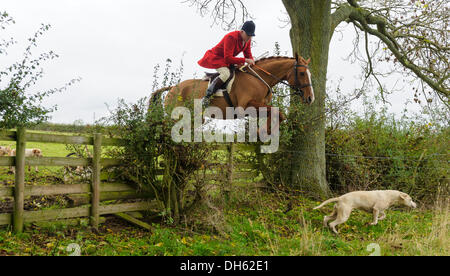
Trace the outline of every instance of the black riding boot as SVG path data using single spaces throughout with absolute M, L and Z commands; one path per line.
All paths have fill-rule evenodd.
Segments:
M 203 108 L 207 108 L 208 107 L 210 102 L 210 97 L 225 83 L 219 78 L 221 77 L 216 77 L 211 83 L 208 88 L 206 92 L 206 95 L 202 98 L 202 102 Z

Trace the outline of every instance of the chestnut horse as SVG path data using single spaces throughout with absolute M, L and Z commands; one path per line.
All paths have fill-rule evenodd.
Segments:
M 283 83 L 293 89 L 294 93 L 301 96 L 303 103 L 311 105 L 314 101 L 314 92 L 311 83 L 311 75 L 308 66 L 310 59 L 306 61 L 303 57 L 296 56 L 295 58 L 277 56 L 264 58 L 257 61 L 255 66 L 251 66 L 243 72 L 236 70 L 235 77 L 229 96 L 234 107 L 241 107 L 245 110 L 248 107 L 254 107 L 259 115 L 259 108 L 263 107 L 267 108 L 267 117 L 271 119 L 271 112 L 274 112 L 269 104 L 272 98 L 272 87 L 279 83 Z M 163 88 L 153 93 L 150 101 L 154 102 L 161 97 L 162 92 L 170 90 L 166 96 L 164 102 L 165 107 L 181 106 L 184 102 L 194 99 L 199 99 L 204 96 L 208 86 L 208 81 L 197 79 L 191 79 L 182 82 L 175 86 Z M 227 119 L 226 110 L 229 105 L 223 97 L 211 97 L 210 106 L 215 106 L 220 108 L 224 119 Z M 271 124 L 271 120 L 267 119 L 267 131 L 270 135 Z M 286 117 L 279 112 L 279 122 L 283 121 Z

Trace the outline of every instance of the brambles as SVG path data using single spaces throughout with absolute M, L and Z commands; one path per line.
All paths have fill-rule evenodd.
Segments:
M 193 173 L 202 167 L 210 152 L 211 148 L 204 143 L 177 143 L 172 140 L 171 130 L 175 122 L 164 114 L 163 106 L 156 104 L 148 106 L 148 98 L 142 98 L 135 104 L 128 104 L 120 100 L 117 109 L 113 111 L 110 119 L 112 123 L 111 131 L 127 141 L 122 149 L 117 149 L 109 152 L 112 157 L 122 159 L 124 165 L 119 168 L 119 173 L 124 179 L 137 185 L 140 190 L 153 193 L 158 201 L 161 202 L 163 211 L 162 215 L 166 217 L 168 222 L 178 223 L 183 213 L 188 210 L 201 199 L 203 183 L 195 185 L 189 185 L 189 179 Z M 194 193 L 187 193 L 188 189 L 193 189 Z

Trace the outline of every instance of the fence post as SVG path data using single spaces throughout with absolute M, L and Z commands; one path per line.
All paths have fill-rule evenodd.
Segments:
M 233 177 L 234 163 L 233 165 L 234 155 L 234 143 L 230 143 L 228 146 L 228 157 L 227 176 L 227 180 L 226 184 L 224 188 L 224 192 L 225 198 L 228 202 L 229 199 L 229 195 L 231 191 L 232 187 Z
M 23 230 L 24 221 L 23 217 L 24 211 L 24 196 L 25 164 L 26 133 L 25 128 L 19 127 L 16 132 L 16 145 L 15 168 L 15 178 L 14 201 L 13 228 L 15 233 L 21 233 Z
M 102 138 L 102 134 L 96 133 L 94 135 L 93 159 L 93 168 L 91 188 L 91 226 L 97 229 L 99 221 L 99 213 L 100 191 L 100 166 L 101 152 Z

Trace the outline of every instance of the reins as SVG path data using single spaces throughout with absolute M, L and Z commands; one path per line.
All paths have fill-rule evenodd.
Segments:
M 249 65 L 248 68 L 249 69 L 254 73 L 256 77 L 260 80 L 267 86 L 269 90 L 267 96 L 266 94 L 266 98 L 269 93 L 273 93 L 272 87 L 261 77 L 255 72 Z M 262 69 L 267 75 L 267 73 L 271 75 L 271 74 L 258 66 L 254 65 L 256 67 L 261 70 Z
M 286 81 L 277 77 L 263 68 L 255 64 L 254 67 L 260 70 L 275 80 L 279 83 L 283 84 L 289 87 L 293 90 L 295 90 L 295 92 L 287 95 L 281 96 L 279 97 L 284 97 L 298 94 L 302 97 L 304 93 L 302 89 L 313 85 L 311 83 L 305 84 L 302 85 L 299 79 L 298 80 L 297 69 L 299 67 L 303 67 L 307 69 L 309 69 L 309 67 L 305 65 L 298 64 L 296 60 L 296 64 L 294 66 L 295 84 L 291 85 Z M 264 83 L 269 89 L 268 94 L 270 93 L 274 93 L 272 89 L 267 83 L 253 68 L 252 69 L 250 65 L 246 67 L 251 70 L 255 77 L 256 77 Z M 247 73 L 249 72 L 244 71 L 241 67 L 241 71 Z

